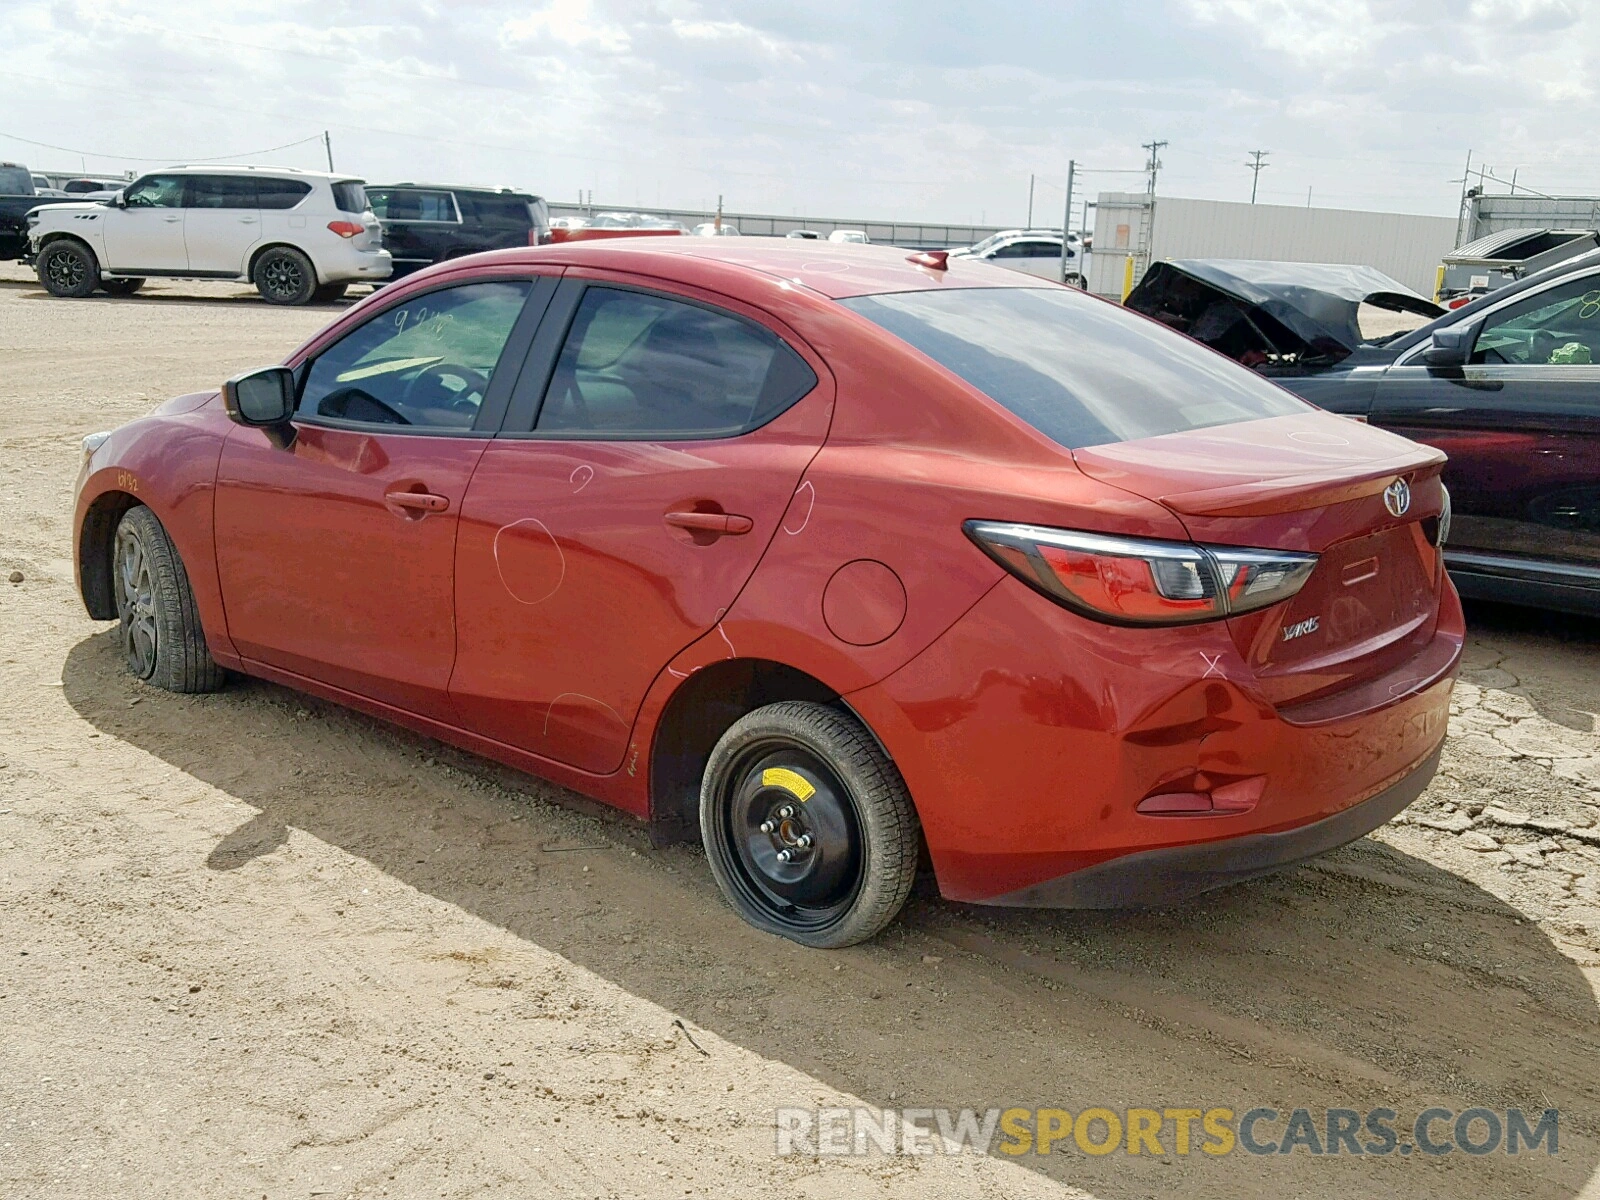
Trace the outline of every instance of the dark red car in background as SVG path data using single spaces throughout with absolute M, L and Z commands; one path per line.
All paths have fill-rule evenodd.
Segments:
M 905 902 L 924 842 L 944 895 L 979 903 L 1087 906 L 1164 904 L 1313 855 L 1362 835 L 1411 802 L 1435 771 L 1464 627 L 1440 554 L 1447 516 L 1440 452 L 1315 409 L 1223 357 L 1146 319 L 1073 290 L 986 266 L 874 247 L 678 238 L 602 241 L 492 253 L 428 269 L 361 302 L 288 359 L 85 442 L 74 553 L 89 614 L 119 620 L 131 670 L 169 690 L 213 689 L 236 670 L 345 703 L 512 764 L 648 819 L 662 837 L 698 832 L 724 894 L 753 924 L 813 946 L 842 946 L 875 934 Z

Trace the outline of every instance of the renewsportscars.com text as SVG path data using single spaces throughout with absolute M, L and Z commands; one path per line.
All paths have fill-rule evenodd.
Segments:
M 1555 1156 L 1559 1151 L 1559 1110 L 1546 1108 L 1531 1117 L 1518 1108 L 1423 1109 L 1407 1122 L 1395 1109 L 1235 1108 L 1195 1106 L 1154 1108 L 1093 1106 L 1075 1111 L 1052 1107 L 975 1110 L 939 1108 L 778 1108 L 775 1113 L 775 1152 L 780 1155 L 918 1155 L 974 1153 L 1014 1156 L 1060 1153 L 1151 1155 L 1311 1155 L 1422 1156 L 1542 1153 Z

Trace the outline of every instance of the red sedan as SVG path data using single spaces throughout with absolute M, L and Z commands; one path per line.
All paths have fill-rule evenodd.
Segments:
M 1438 451 L 1316 409 L 1193 341 L 1085 293 L 983 265 L 874 247 L 680 238 L 578 243 L 481 255 L 425 270 L 364 300 L 287 359 L 87 440 L 77 499 L 75 561 L 89 614 L 118 620 L 133 674 L 172 691 L 214 690 L 235 670 L 350 705 L 540 775 L 648 819 L 657 838 L 699 836 L 728 901 L 754 925 L 816 947 L 870 938 L 903 906 L 925 846 L 944 895 L 973 903 L 1092 907 L 1162 904 L 1300 860 L 1362 836 L 1414 800 L 1435 771 L 1463 638 L 1462 610 L 1441 565 L 1449 514 Z

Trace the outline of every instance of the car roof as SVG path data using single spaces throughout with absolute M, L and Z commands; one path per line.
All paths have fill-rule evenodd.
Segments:
M 459 185 L 423 182 L 403 181 L 394 183 L 368 184 L 369 188 L 379 190 L 402 188 L 443 191 L 505 197 L 530 201 L 540 198 L 534 194 L 512 189 L 470 185 Z
M 290 167 L 262 166 L 230 164 L 175 164 L 164 168 L 147 172 L 147 176 L 176 172 L 191 174 L 224 175 L 233 174 L 297 177 L 309 180 L 322 180 L 330 182 L 363 182 L 359 177 L 344 173 L 334 173 L 304 170 Z
M 759 279 L 800 286 L 834 299 L 873 294 L 963 288 L 1039 288 L 1060 285 L 972 260 L 952 259 L 945 270 L 916 264 L 904 248 L 776 237 L 727 239 L 662 236 L 589 240 L 498 251 L 478 257 L 481 262 L 547 264 L 601 268 L 660 277 L 735 294 Z

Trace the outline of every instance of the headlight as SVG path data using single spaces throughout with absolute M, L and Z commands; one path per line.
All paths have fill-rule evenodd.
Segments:
M 85 436 L 81 441 L 82 460 L 83 466 L 88 467 L 94 454 L 111 436 L 111 431 L 102 431 Z

